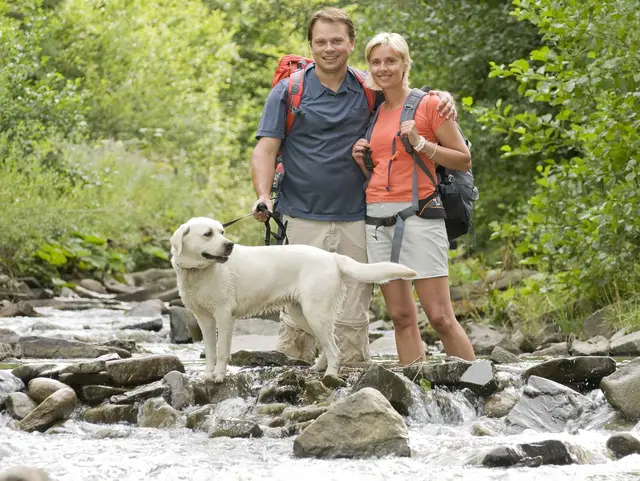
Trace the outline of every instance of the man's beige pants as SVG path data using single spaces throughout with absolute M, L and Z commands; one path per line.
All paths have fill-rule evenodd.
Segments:
M 367 263 L 365 228 L 365 221 L 346 222 L 316 221 L 285 216 L 283 220 L 287 222 L 287 237 L 290 244 L 305 244 L 348 256 L 359 262 Z M 336 319 L 335 332 L 337 344 L 341 352 L 341 363 L 353 363 L 370 361 L 368 330 L 368 312 L 374 285 L 358 283 L 347 278 L 345 299 L 340 319 Z M 279 338 L 276 350 L 289 356 L 311 362 L 316 359 L 316 342 L 312 336 L 297 328 L 285 309 L 280 316 Z

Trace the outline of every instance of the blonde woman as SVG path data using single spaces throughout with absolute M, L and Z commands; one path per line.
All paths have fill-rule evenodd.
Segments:
M 352 156 L 366 177 L 369 173 L 365 166 L 365 152 L 370 152 L 373 168 L 366 190 L 367 215 L 366 244 L 369 262 L 390 261 L 395 225 L 381 225 L 380 219 L 392 219 L 396 214 L 412 205 L 412 186 L 414 171 L 414 160 L 404 147 L 400 137 L 404 137 L 418 153 L 435 180 L 435 164 L 457 170 L 468 170 L 472 166 L 470 153 L 454 121 L 446 119 L 436 110 L 438 99 L 431 96 L 423 97 L 416 110 L 414 119 L 400 124 L 400 116 L 410 91 L 409 80 L 411 61 L 408 45 L 402 36 L 394 33 L 379 33 L 367 44 L 365 53 L 369 66 L 371 87 L 383 91 L 385 100 L 381 106 L 371 133 L 370 141 L 359 139 L 352 149 Z M 436 196 L 429 204 L 423 216 L 413 215 L 406 219 L 398 261 L 420 273 L 414 285 L 420 302 L 431 324 L 440 337 L 447 354 L 470 360 L 475 359 L 473 348 L 466 334 L 455 317 L 450 298 L 448 276 L 448 241 L 442 207 Z M 424 359 L 424 352 L 418 327 L 417 312 L 411 281 L 399 279 L 380 287 L 394 325 L 398 355 L 401 363 L 406 364 Z M 425 199 L 435 193 L 435 186 L 425 172 L 416 168 L 419 199 Z

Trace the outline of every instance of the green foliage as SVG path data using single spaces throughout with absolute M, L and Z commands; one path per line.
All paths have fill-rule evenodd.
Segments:
M 543 35 L 544 46 L 531 52 L 528 59 L 519 59 L 507 65 L 493 64 L 491 76 L 515 80 L 520 94 L 530 101 L 526 108 L 503 103 L 489 109 L 480 107 L 471 109 L 482 122 L 494 131 L 507 134 L 502 156 L 514 163 L 533 158 L 538 160 L 535 194 L 528 200 L 523 218 L 517 223 L 496 226 L 495 236 L 511 242 L 521 262 L 555 274 L 548 287 L 569 288 L 575 296 L 596 297 L 615 284 L 622 289 L 633 289 L 637 286 L 640 270 L 636 261 L 640 253 L 640 205 L 638 177 L 640 173 L 640 109 L 638 105 L 640 78 L 640 33 L 636 27 L 640 19 L 637 8 L 627 1 L 592 1 L 558 4 L 549 0 L 516 1 L 514 15 L 537 26 Z

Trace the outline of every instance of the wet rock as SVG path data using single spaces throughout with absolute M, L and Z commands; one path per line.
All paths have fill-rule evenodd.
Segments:
M 407 429 L 403 419 L 380 392 L 371 388 L 364 388 L 335 403 L 328 411 L 310 424 L 294 441 L 293 449 L 296 457 L 334 458 L 377 457 L 392 455 L 409 457 L 411 453 L 408 441 Z
M 313 420 L 328 411 L 328 407 L 324 406 L 306 406 L 299 408 L 293 407 L 289 407 L 282 412 L 282 416 L 285 420 L 299 423 Z
M 127 391 L 122 388 L 117 388 L 109 386 L 99 385 L 84 385 L 79 387 L 77 391 L 80 399 L 83 402 L 90 405 L 96 405 L 113 396 L 121 394 Z
M 299 404 L 302 390 L 299 386 L 286 385 L 284 386 L 273 385 L 269 385 L 261 390 L 258 397 L 258 401 L 265 404 L 272 403 L 278 403 Z
M 97 299 L 104 300 L 117 298 L 115 294 L 101 293 L 88 289 L 80 285 L 76 285 L 72 290 L 81 297 L 87 299 Z
M 557 357 L 562 356 L 568 356 L 569 352 L 568 347 L 566 342 L 560 342 L 558 343 L 553 343 L 547 347 L 537 350 L 532 353 L 533 356 L 553 356 Z
M 270 416 L 282 414 L 286 408 L 290 407 L 290 405 L 286 403 L 274 403 L 272 404 L 268 404 L 260 405 L 256 406 L 256 413 L 263 415 L 270 415 Z
M 602 379 L 616 371 L 616 363 L 613 358 L 601 356 L 583 356 L 579 357 L 554 359 L 536 365 L 526 370 L 523 375 L 525 379 L 533 375 L 551 380 L 578 390 L 588 390 L 597 387 Z
M 38 403 L 42 402 L 52 394 L 57 391 L 63 389 L 67 389 L 69 386 L 53 379 L 43 378 L 35 378 L 28 383 L 28 396 Z
M 116 339 L 102 343 L 101 345 L 111 348 L 109 353 L 101 356 L 96 359 L 106 360 L 104 361 L 114 360 L 110 357 L 116 354 L 123 359 L 131 357 L 132 353 L 137 352 L 137 347 L 135 341 L 129 340 L 120 340 Z
M 262 437 L 263 431 L 257 423 L 251 421 L 236 419 L 217 419 L 211 426 L 209 431 L 209 436 L 213 438 L 219 437 L 242 438 L 257 438 Z
M 329 389 L 319 380 L 313 380 L 306 381 L 304 388 L 301 399 L 304 404 L 312 404 L 328 400 L 332 396 L 333 392 Z
M 44 372 L 54 369 L 58 365 L 50 363 L 45 363 L 43 364 L 24 364 L 13 369 L 12 374 L 21 379 L 24 383 L 28 383 L 30 380 L 39 376 Z
M 607 400 L 612 406 L 620 411 L 629 419 L 633 421 L 640 421 L 640 389 L 640 358 L 637 358 L 618 369 L 619 370 L 601 380 L 600 387 Z
M 180 423 L 180 413 L 169 405 L 163 397 L 159 397 L 146 400 L 139 409 L 138 420 L 139 427 L 168 428 L 178 426 Z
M 177 371 L 173 371 L 166 374 L 163 379 L 168 386 L 170 391 L 169 402 L 172 407 L 179 410 L 195 402 L 195 395 L 192 383 L 188 376 Z
M 138 411 L 138 407 L 134 405 L 122 405 L 104 404 L 99 406 L 87 409 L 82 413 L 81 417 L 84 421 L 96 424 L 115 424 L 123 422 L 133 424 L 137 424 Z
M 100 282 L 94 279 L 88 279 L 83 279 L 79 281 L 78 285 L 88 290 L 98 293 L 103 294 L 107 294 L 107 291 L 104 285 Z
M 336 389 L 348 386 L 347 385 L 347 382 L 339 376 L 329 374 L 324 376 L 321 380 L 322 384 L 331 389 Z
M 105 360 L 99 359 L 87 362 L 75 363 L 67 366 L 60 371 L 60 374 L 89 374 L 98 373 L 104 371 L 106 363 Z
M 494 426 L 491 425 L 487 422 L 477 422 L 473 424 L 471 432 L 473 436 L 484 437 L 498 437 L 499 433 L 498 429 Z
M 577 339 L 572 342 L 571 349 L 572 354 L 576 356 L 605 356 L 609 355 L 610 343 L 608 339 L 602 336 L 596 336 L 585 341 L 581 341 Z
M 208 417 L 213 413 L 215 409 L 215 405 L 209 404 L 194 410 L 187 414 L 186 421 L 186 427 L 195 430 L 201 430 L 203 425 Z
M 246 398 L 252 395 L 251 389 L 252 379 L 248 373 L 229 373 L 225 378 L 224 383 L 218 384 L 206 379 L 192 380 L 196 403 L 201 405 L 210 404 L 215 404 L 223 400 L 234 397 L 239 397 Z
M 155 381 L 160 379 L 169 372 L 174 371 L 184 372 L 184 366 L 177 356 L 173 355 L 151 355 L 149 356 L 139 357 L 115 361 L 106 362 L 106 370 L 116 385 L 122 385 L 143 384 Z
M 50 359 L 63 358 L 95 358 L 113 352 L 123 355 L 119 350 L 108 346 L 92 344 L 79 341 L 71 341 L 63 339 L 35 336 L 24 336 L 20 338 L 20 343 L 23 353 L 23 357 L 28 358 Z
M 499 447 L 494 449 L 487 454 L 483 460 L 482 464 L 487 467 L 500 467 L 523 466 L 533 467 L 543 465 L 564 465 L 575 464 L 577 461 L 566 444 L 558 440 L 547 440 L 535 443 L 520 444 L 513 447 Z
M 20 429 L 28 432 L 39 431 L 43 432 L 57 422 L 69 419 L 77 403 L 77 398 L 75 392 L 70 388 L 65 388 L 56 391 L 39 404 L 36 408 L 20 421 L 17 424 Z
M 640 454 L 640 437 L 639 437 L 632 433 L 616 433 L 607 440 L 606 446 L 613 454 L 617 459 L 634 454 Z
M 496 364 L 500 364 L 517 363 L 521 362 L 520 358 L 514 354 L 504 349 L 499 346 L 496 346 L 491 353 L 490 359 Z
M 162 330 L 163 326 L 163 319 L 160 317 L 151 320 L 130 324 L 120 327 L 121 330 L 142 330 L 154 332 L 158 332 Z
M 132 404 L 150 399 L 151 398 L 156 398 L 161 397 L 166 399 L 170 399 L 170 393 L 169 386 L 162 380 L 149 384 L 140 386 L 121 394 L 116 394 L 109 399 L 109 402 L 113 404 Z
M 469 389 L 474 393 L 480 396 L 487 396 L 497 392 L 498 386 L 495 377 L 495 370 L 492 364 L 486 360 L 478 360 L 469 366 L 460 379 L 460 385 Z
M 183 307 L 175 306 L 169 307 L 170 325 L 170 337 L 172 342 L 178 344 L 185 343 L 198 342 L 202 340 L 202 333 L 195 317 L 189 310 Z
M 360 376 L 353 386 L 351 392 L 354 393 L 366 387 L 370 387 L 379 391 L 401 415 L 408 416 L 411 409 L 418 397 L 413 394 L 417 391 L 417 386 L 406 378 L 395 373 L 385 368 L 379 364 L 374 363 Z
M 133 286 L 119 282 L 117 280 L 110 278 L 106 278 L 104 281 L 104 285 L 108 293 L 115 294 L 128 294 L 136 292 L 139 289 Z
M 464 326 L 476 354 L 481 355 L 489 355 L 497 345 L 511 352 L 519 352 L 518 348 L 511 340 L 509 336 L 501 332 L 492 326 L 483 324 L 477 324 L 472 322 L 468 322 Z
M 612 306 L 607 306 L 589 315 L 583 321 L 583 333 L 589 338 L 597 336 L 602 336 L 609 338 L 615 331 L 609 320 L 611 318 L 615 315 Z
M 9 329 L 4 328 L 0 328 L 0 361 L 10 357 L 21 358 L 22 356 L 22 350 L 19 342 L 20 336 L 15 332 Z
M 26 394 L 21 392 L 16 392 L 9 394 L 5 401 L 5 407 L 8 413 L 15 419 L 21 420 L 36 408 L 39 405 Z
M 0 481 L 50 481 L 51 479 L 43 469 L 24 466 L 17 466 L 19 467 L 14 467 L 0 473 Z
M 618 356 L 640 356 L 640 331 L 623 336 L 623 337 L 611 341 L 610 350 L 611 355 Z
M 166 308 L 164 302 L 158 299 L 152 299 L 135 304 L 130 310 L 125 313 L 125 316 L 138 318 L 141 317 L 159 317 L 170 312 L 170 310 Z
M 485 414 L 490 418 L 500 418 L 506 416 L 518 402 L 520 398 L 519 392 L 513 388 L 508 388 L 485 398 L 484 409 Z
M 530 376 L 522 396 L 518 402 L 508 414 L 506 421 L 513 431 L 518 432 L 527 429 L 532 429 L 539 432 L 562 432 L 568 421 L 578 418 L 582 413 L 595 407 L 592 401 L 575 391 L 559 383 L 536 376 Z
M 38 314 L 32 306 L 26 302 L 22 301 L 17 301 L 19 302 L 6 304 L 0 307 L 0 317 L 43 317 L 39 314 Z
M 78 374 L 68 373 L 59 375 L 59 381 L 73 387 L 87 385 L 96 385 L 109 384 L 111 383 L 111 379 L 108 373 L 106 371 L 102 372 L 89 374 Z
M 255 367 L 272 366 L 310 366 L 309 362 L 289 357 L 284 354 L 274 350 L 270 351 L 253 351 L 241 350 L 231 354 L 230 365 Z
M 430 363 L 418 363 L 406 366 L 403 370 L 403 374 L 409 379 L 414 382 L 420 384 L 421 380 L 425 379 L 430 382 L 432 386 L 458 386 L 463 375 L 472 363 L 467 361 L 453 361 L 438 364 Z
M 22 380 L 14 375 L 8 371 L 0 370 L 0 408 L 4 405 L 5 401 L 10 394 L 19 391 L 23 390 L 25 386 Z

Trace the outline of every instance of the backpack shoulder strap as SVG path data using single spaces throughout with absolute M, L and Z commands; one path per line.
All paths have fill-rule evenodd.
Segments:
M 421 101 L 428 93 L 419 89 L 412 89 L 405 102 L 400 118 L 400 125 L 405 121 L 414 119 L 416 111 Z M 434 178 L 431 172 L 410 143 L 407 138 L 403 137 L 401 139 L 406 150 L 412 157 L 416 165 L 427 175 L 434 186 L 437 186 L 437 182 Z
M 287 116 L 285 134 L 288 134 L 293 124 L 296 115 L 297 115 L 301 112 L 300 107 L 304 86 L 304 77 L 306 70 L 315 64 L 308 64 L 303 68 L 293 71 L 289 77 L 288 82 L 287 101 L 286 106 Z
M 362 86 L 366 96 L 370 112 L 373 112 L 375 104 L 376 98 L 376 93 L 370 88 L 366 86 L 366 80 L 370 74 L 368 72 L 362 71 L 351 67 L 347 67 L 354 75 L 357 79 L 361 86 Z

